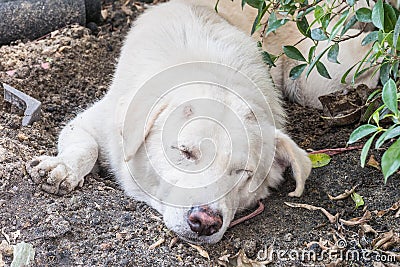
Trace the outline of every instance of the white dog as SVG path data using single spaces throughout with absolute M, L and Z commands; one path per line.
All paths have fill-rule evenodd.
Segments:
M 221 239 L 238 209 L 250 207 L 269 195 L 269 187 L 276 187 L 282 180 L 282 172 L 290 165 L 297 186 L 290 196 L 300 196 L 312 166 L 307 155 L 284 132 L 285 114 L 280 103 L 280 93 L 274 87 L 255 41 L 247 35 L 229 24 L 211 9 L 182 1 L 174 0 L 149 9 L 137 19 L 125 42 L 110 90 L 104 98 L 79 115 L 62 130 L 58 144 L 58 153 L 56 157 L 42 156 L 32 161 L 28 168 L 33 179 L 40 183 L 45 191 L 56 194 L 64 194 L 84 184 L 84 176 L 90 173 L 97 161 L 107 161 L 116 178 L 127 194 L 152 206 L 162 214 L 166 225 L 184 239 L 198 243 L 215 243 Z

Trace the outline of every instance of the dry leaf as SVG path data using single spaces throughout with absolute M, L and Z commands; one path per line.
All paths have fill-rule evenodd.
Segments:
M 244 251 L 241 249 L 237 254 L 231 257 L 228 253 L 228 255 L 221 256 L 218 260 L 218 264 L 219 264 L 225 267 L 265 267 L 272 262 L 268 260 L 262 261 L 253 260 L 248 258 L 247 257 Z
M 307 204 L 294 203 L 284 202 L 287 205 L 291 207 L 300 208 L 304 208 L 310 210 L 319 210 L 323 212 L 330 222 L 331 223 L 336 223 L 338 218 L 339 214 L 337 214 L 334 216 L 328 212 L 328 211 L 321 207 L 314 206 Z
M 13 253 L 14 247 L 8 243 L 7 242 L 6 240 L 2 240 L 2 242 L 0 244 L 0 254 L 3 254 L 7 256 L 11 256 Z
M 340 222 L 347 226 L 353 226 L 365 223 L 370 220 L 372 216 L 370 211 L 367 210 L 361 218 L 359 217 L 348 220 L 346 220 L 340 219 Z
M 121 5 L 121 9 L 127 16 L 131 16 L 133 15 L 133 11 L 128 7 L 124 5 L 122 7 Z
M 370 225 L 366 224 L 361 224 L 360 226 L 363 232 L 366 233 L 374 233 L 372 234 L 377 235 L 377 233 Z
M 357 186 L 354 186 L 352 189 L 348 190 L 346 188 L 345 192 L 336 196 L 332 196 L 328 194 L 329 199 L 332 200 L 342 200 L 347 198 L 353 193 L 354 193 L 355 190 Z
M 367 165 L 375 168 L 379 170 L 381 170 L 379 162 L 377 162 L 374 156 L 375 155 L 371 155 L 367 163 Z
M 160 239 L 151 245 L 149 247 L 150 250 L 154 249 L 159 246 L 166 241 L 165 240 L 164 238 L 160 238 Z
M 208 252 L 203 249 L 202 247 L 189 243 L 188 243 L 191 247 L 196 249 L 202 257 L 207 258 L 209 260 L 210 260 Z
M 174 237 L 174 239 L 173 237 L 169 244 L 169 248 L 171 248 L 178 242 L 179 238 L 178 237 Z
M 105 20 L 106 20 L 108 16 L 108 12 L 107 9 L 103 9 L 102 11 L 101 9 L 101 15 L 104 21 Z
M 393 229 L 392 231 L 386 232 L 380 235 L 375 239 L 371 243 L 374 249 L 378 249 L 379 248 L 384 244 L 390 240 L 391 240 L 394 235 Z
M 389 208 L 384 210 L 376 211 L 373 212 L 379 217 L 382 217 L 383 216 L 390 211 L 394 211 L 399 210 L 395 215 L 396 218 L 400 216 L 400 200 L 396 202 Z

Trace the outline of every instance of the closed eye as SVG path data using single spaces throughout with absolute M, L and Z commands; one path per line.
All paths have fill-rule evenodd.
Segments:
M 177 147 L 175 146 L 171 146 L 171 148 L 179 150 L 179 151 L 186 159 L 191 160 L 197 160 L 197 155 L 191 151 L 188 147 L 182 145 L 182 146 Z

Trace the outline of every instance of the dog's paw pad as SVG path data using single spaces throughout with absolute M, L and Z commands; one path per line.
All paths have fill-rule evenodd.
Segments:
M 69 193 L 79 185 L 83 184 L 83 178 L 78 177 L 62 160 L 56 157 L 42 156 L 27 163 L 26 168 L 27 172 L 29 173 L 35 183 L 41 184 L 41 189 L 49 193 L 63 195 Z

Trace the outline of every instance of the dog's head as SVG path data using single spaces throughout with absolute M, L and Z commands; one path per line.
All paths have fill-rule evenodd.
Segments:
M 287 166 L 291 166 L 297 183 L 296 191 L 290 194 L 300 196 L 304 187 L 304 182 L 310 171 L 310 163 L 306 153 L 302 150 L 285 134 L 274 126 L 272 113 L 264 112 L 259 105 L 250 108 L 248 103 L 229 93 L 221 94 L 212 86 L 196 86 L 185 87 L 185 93 L 180 93 L 178 98 L 173 96 L 159 101 L 146 116 L 145 129 L 140 137 L 134 134 L 137 129 L 133 123 L 125 127 L 125 145 L 125 155 L 129 168 L 135 169 L 133 175 L 139 187 L 148 194 L 147 202 L 162 214 L 166 225 L 183 239 L 196 243 L 214 243 L 220 240 L 232 221 L 236 212 L 254 205 L 261 199 L 268 195 L 268 187 L 276 187 L 282 179 L 282 174 Z M 132 122 L 139 120 L 141 115 L 132 111 Z M 134 135 L 137 139 L 127 138 Z

